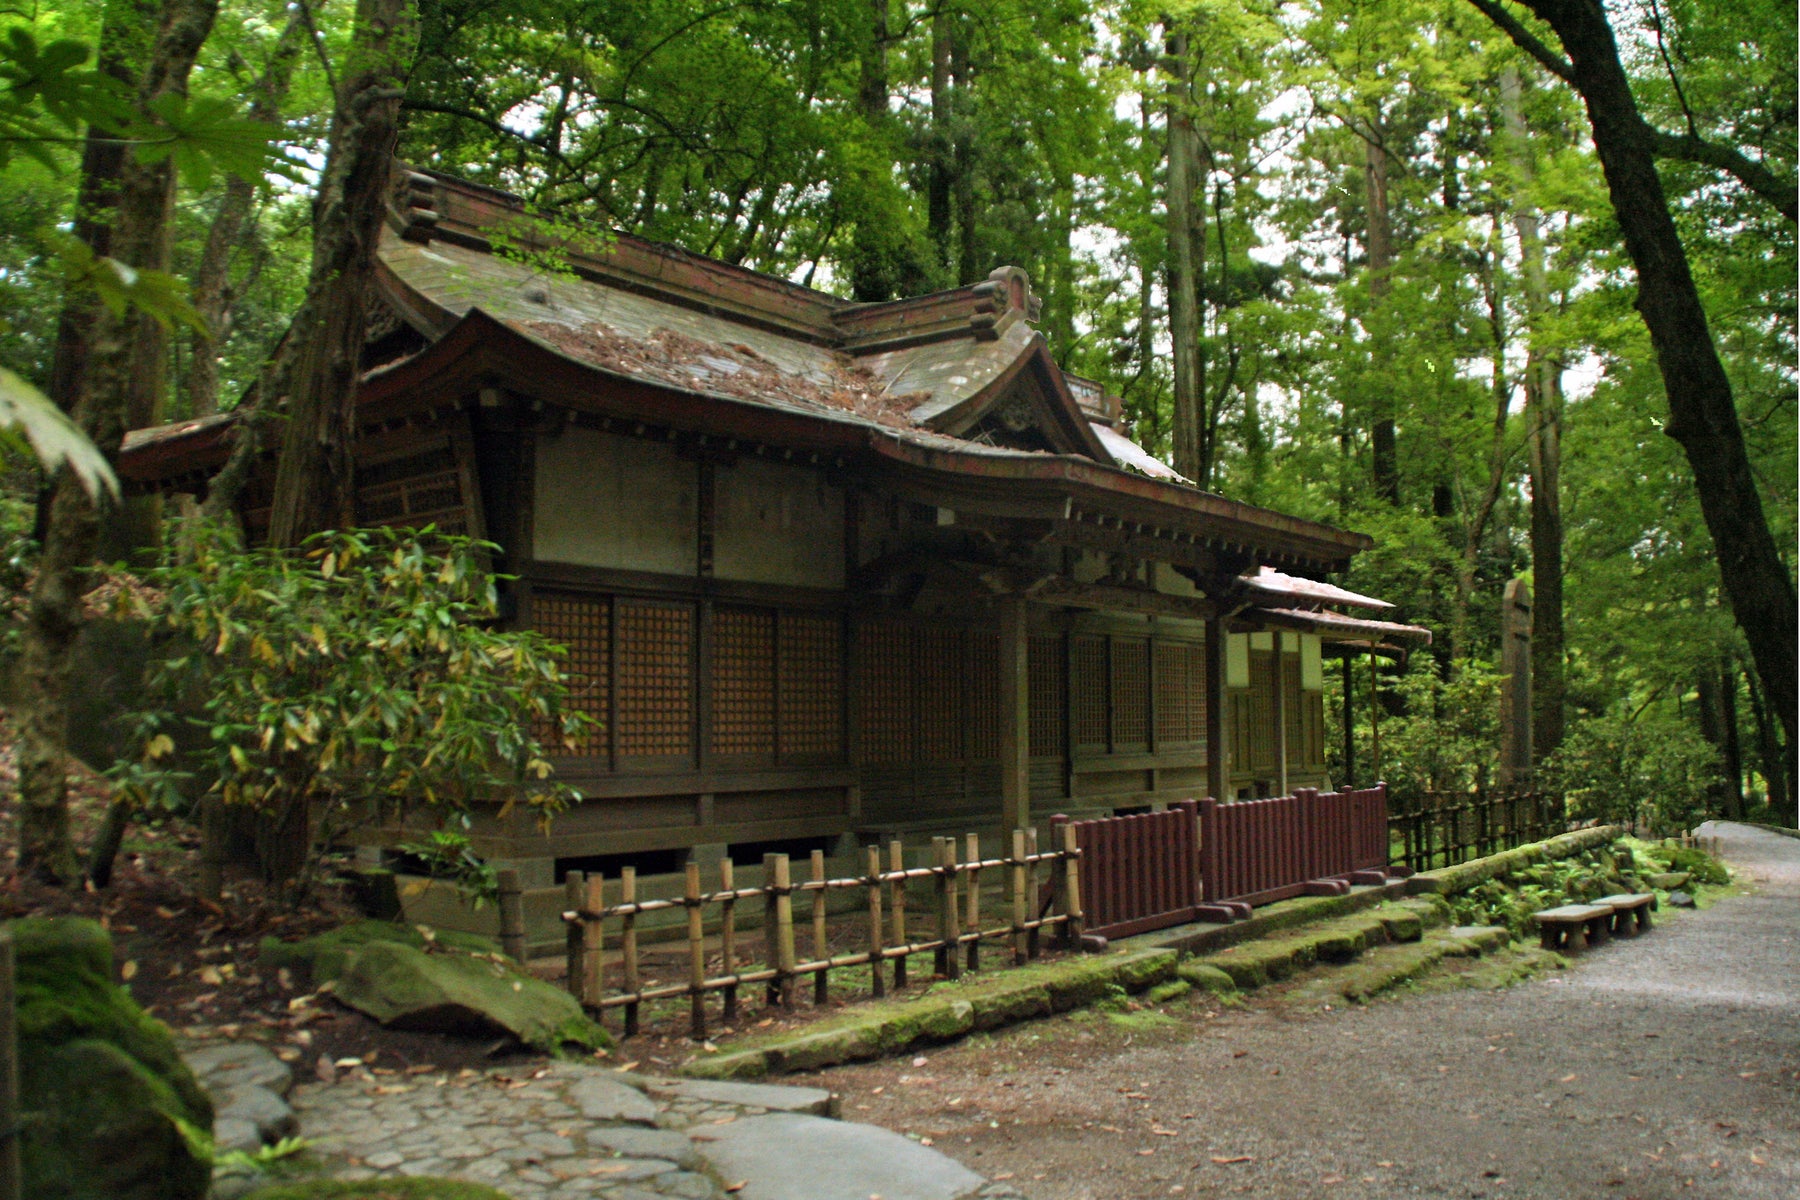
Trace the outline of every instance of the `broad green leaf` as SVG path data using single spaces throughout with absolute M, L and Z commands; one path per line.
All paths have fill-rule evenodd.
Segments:
M 43 393 L 8 369 L 0 366 L 0 425 L 21 431 L 48 472 L 66 465 L 74 474 L 90 497 L 97 499 L 103 494 L 114 497 L 119 496 L 119 485 L 110 465 L 90 439 Z

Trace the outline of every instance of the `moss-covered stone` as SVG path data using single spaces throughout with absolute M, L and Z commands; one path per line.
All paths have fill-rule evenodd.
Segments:
M 1567 858 L 1598 847 L 1606 846 L 1617 838 L 1621 832 L 1618 826 L 1599 826 L 1575 831 L 1454 866 L 1417 874 L 1407 880 L 1407 893 L 1415 895 L 1425 893 L 1452 894 L 1464 891 L 1486 880 L 1513 873 L 1539 863 Z
M 1145 994 L 1145 999 L 1152 1004 L 1162 1004 L 1181 999 L 1189 994 L 1193 989 L 1193 985 L 1185 979 L 1177 978 L 1154 985 Z
M 264 939 L 260 947 L 261 959 L 271 969 L 285 968 L 298 973 L 314 987 L 336 980 L 362 948 L 377 942 L 398 944 L 422 950 L 430 943 L 452 950 L 473 954 L 496 954 L 500 947 L 493 940 L 479 935 L 454 931 L 430 931 L 429 938 L 423 927 L 390 921 L 362 920 L 300 941 L 284 942 L 272 937 Z
M 1385 909 L 1378 914 L 1387 940 L 1394 943 L 1418 942 L 1423 937 L 1424 927 L 1423 921 L 1419 913 L 1396 907 Z
M 1189 960 L 1182 962 L 1176 970 L 1180 978 L 1196 988 L 1218 996 L 1235 996 L 1238 988 L 1231 975 L 1215 966 L 1202 962 Z
M 397 941 L 370 941 L 350 955 L 332 990 L 338 1000 L 386 1025 L 398 1028 L 479 1035 L 508 1034 L 528 1045 L 550 1051 L 570 1043 L 592 1048 L 611 1046 L 611 1038 L 584 1014 L 572 996 L 497 957 L 480 957 L 456 952 L 428 953 Z
M 16 993 L 21 1091 L 22 1153 L 26 1195 L 36 1200 L 187 1200 L 204 1196 L 210 1181 L 212 1104 L 181 1059 L 167 1028 L 145 1014 L 112 979 L 112 947 L 106 932 L 93 922 L 74 917 L 15 921 Z
M 1048 988 L 1041 984 L 1032 984 L 994 994 L 971 997 L 975 1010 L 974 1025 L 976 1030 L 988 1030 L 1051 1014 L 1054 1010 Z

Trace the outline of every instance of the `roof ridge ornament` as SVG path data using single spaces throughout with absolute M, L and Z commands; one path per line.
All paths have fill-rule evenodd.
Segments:
M 398 233 L 404 240 L 427 245 L 434 237 L 440 217 L 438 182 L 433 176 L 402 167 L 396 173 L 398 177 L 393 195 L 395 214 L 398 219 Z

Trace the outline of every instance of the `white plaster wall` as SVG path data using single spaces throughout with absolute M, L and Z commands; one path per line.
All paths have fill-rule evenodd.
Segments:
M 844 497 L 841 489 L 828 484 L 817 471 L 748 457 L 715 472 L 716 527 L 714 545 L 714 575 L 720 579 L 834 589 L 844 587 Z
M 697 466 L 678 457 L 671 446 L 596 431 L 571 428 L 557 436 L 540 438 L 537 449 L 534 555 L 538 560 L 693 576 L 697 569 Z

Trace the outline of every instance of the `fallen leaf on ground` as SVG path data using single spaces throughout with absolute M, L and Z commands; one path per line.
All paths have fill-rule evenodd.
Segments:
M 1211 1162 L 1218 1165 L 1228 1165 L 1253 1162 L 1255 1157 L 1248 1155 L 1224 1156 L 1211 1156 Z
M 1577 1078 L 1577 1074 L 1571 1073 L 1560 1078 L 1559 1082 L 1565 1083 L 1574 1082 Z

